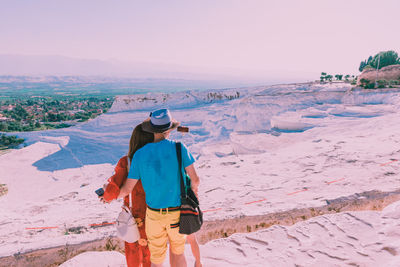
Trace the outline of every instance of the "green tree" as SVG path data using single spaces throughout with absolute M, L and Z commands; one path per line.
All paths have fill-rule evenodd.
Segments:
M 0 123 L 0 131 L 7 131 L 8 129 L 7 124 L 5 123 Z
M 325 72 L 321 72 L 320 81 L 323 82 L 324 82 L 324 81 L 326 78 L 327 73 Z
M 336 80 L 342 80 L 343 75 L 336 74 L 335 76 Z
M 373 59 L 372 55 L 371 57 L 370 55 L 368 59 L 361 62 L 360 64 L 359 71 L 361 72 L 366 68 L 364 67 L 370 66 L 370 64 Z
M 27 111 L 20 105 L 19 104 L 10 112 L 10 116 L 14 119 L 18 121 L 20 121 L 22 119 L 26 119 L 29 115 Z
M 5 134 L 1 134 L 0 137 L 0 147 L 2 147 L 2 149 L 6 148 L 10 148 L 15 147 L 24 142 L 24 140 L 23 138 L 19 138 L 16 136 L 15 135 L 11 136 L 6 136 Z
M 368 65 L 376 69 L 380 69 L 383 67 L 391 65 L 400 64 L 400 60 L 398 55 L 397 52 L 390 50 L 391 51 L 387 51 L 381 52 L 374 56 L 374 57 Z M 379 63 L 379 67 L 378 65 Z
M 390 50 L 391 51 L 386 51 L 380 52 L 373 57 L 371 55 L 368 59 L 361 62 L 359 68 L 360 73 L 368 67 L 377 69 L 379 67 L 380 70 L 383 67 L 391 65 L 400 64 L 400 59 L 396 51 Z
M 362 72 L 367 65 L 366 61 L 362 61 L 360 62 L 359 71 Z
M 330 75 L 326 75 L 325 78 L 325 79 L 330 81 L 331 83 L 332 81 L 333 76 L 329 74 Z

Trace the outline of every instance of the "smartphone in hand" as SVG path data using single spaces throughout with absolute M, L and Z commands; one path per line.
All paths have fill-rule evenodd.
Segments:
M 104 189 L 102 188 L 100 188 L 96 190 L 95 193 L 100 197 L 104 195 Z

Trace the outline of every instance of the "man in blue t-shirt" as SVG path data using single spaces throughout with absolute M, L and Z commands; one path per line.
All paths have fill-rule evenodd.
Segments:
M 149 118 L 142 123 L 142 128 L 144 131 L 154 133 L 154 142 L 146 145 L 140 149 L 134 154 L 126 183 L 121 189 L 119 198 L 124 197 L 130 193 L 140 178 L 146 195 L 146 202 L 147 206 L 145 223 L 151 257 L 152 266 L 161 266 L 165 258 L 167 249 L 167 241 L 169 241 L 172 254 L 171 260 L 174 266 L 186 266 L 186 261 L 184 255 L 185 235 L 179 233 L 179 229 L 180 207 L 181 203 L 180 196 L 180 168 L 178 164 L 175 142 L 168 139 L 170 132 L 178 127 L 179 123 L 172 118 L 168 109 L 160 109 L 151 113 Z M 182 164 L 185 170 L 191 179 L 191 186 L 196 195 L 198 190 L 199 180 L 193 164 L 195 160 L 184 144 L 182 144 Z

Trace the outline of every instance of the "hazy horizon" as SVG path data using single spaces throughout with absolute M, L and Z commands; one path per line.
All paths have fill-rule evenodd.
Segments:
M 79 58 L 70 57 L 55 55 L 4 55 L 0 54 L 0 75 L 23 76 L 96 76 L 136 79 L 154 78 L 159 79 L 174 79 L 220 81 L 227 81 L 243 83 L 263 83 L 304 82 L 314 80 L 319 78 L 312 73 L 302 72 L 298 72 L 287 70 L 274 70 L 263 73 L 259 72 L 249 74 L 238 69 L 217 69 L 207 72 L 200 68 L 169 64 L 141 62 L 118 61 L 118 60 L 111 61 L 95 59 Z

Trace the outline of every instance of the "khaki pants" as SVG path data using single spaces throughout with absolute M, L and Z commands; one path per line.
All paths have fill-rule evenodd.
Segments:
M 150 258 L 151 262 L 155 264 L 159 264 L 163 263 L 166 255 L 167 249 L 167 241 L 169 241 L 172 253 L 179 255 L 184 253 L 185 244 L 186 240 L 186 235 L 180 234 L 179 231 L 179 227 L 180 211 L 165 211 L 161 212 L 148 209 L 146 211 L 146 218 L 145 225 L 147 237 L 149 242 Z

